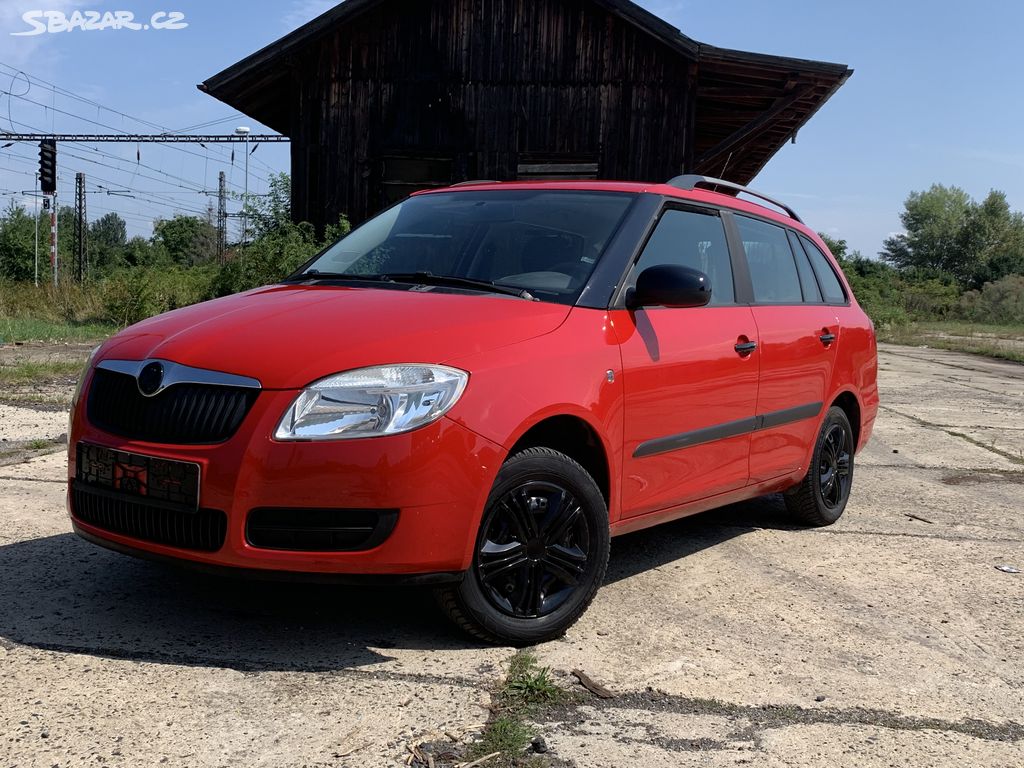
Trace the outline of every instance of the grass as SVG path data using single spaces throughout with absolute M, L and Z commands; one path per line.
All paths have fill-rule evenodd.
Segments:
M 519 652 L 512 658 L 504 692 L 506 698 L 522 706 L 531 706 L 553 702 L 561 697 L 563 692 L 551 679 L 549 667 L 539 667 L 535 656 L 528 652 Z
M 85 361 L 84 356 L 82 361 L 56 361 L 48 362 L 26 361 L 9 366 L 0 366 L 0 384 L 28 384 L 55 379 L 76 378 L 81 371 Z
M 1024 325 L 985 325 L 954 321 L 938 322 L 923 322 L 889 328 L 880 332 L 879 337 L 881 341 L 912 346 L 923 346 L 971 353 L 1020 363 L 1024 363 Z
M 1024 326 L 1008 324 L 994 324 L 972 323 L 964 321 L 947 320 L 943 321 L 917 322 L 915 326 L 927 333 L 943 333 L 960 336 L 973 337 L 988 337 L 1012 340 L 1024 340 Z
M 27 316 L 18 316 L 14 317 L 0 317 L 0 343 L 41 341 L 84 342 L 100 341 L 110 336 L 118 330 L 114 325 L 97 322 L 87 322 L 83 323 L 46 319 Z
M 486 762 L 488 766 L 502 766 L 518 768 L 532 768 L 548 765 L 547 759 L 539 755 L 527 755 L 526 750 L 536 731 L 526 723 L 526 718 L 540 706 L 554 704 L 565 700 L 567 694 L 551 680 L 550 668 L 538 666 L 536 657 L 528 651 L 521 651 L 511 658 L 508 674 L 496 693 L 492 717 L 479 740 L 472 745 L 466 757 L 471 761 L 496 753 L 501 753 L 498 757 Z

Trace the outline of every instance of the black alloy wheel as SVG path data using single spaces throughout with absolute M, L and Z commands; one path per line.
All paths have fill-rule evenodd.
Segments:
M 489 642 L 529 645 L 559 637 L 583 614 L 603 580 L 608 562 L 610 536 L 606 502 L 594 479 L 579 463 L 552 449 L 538 447 L 524 450 L 509 458 L 499 472 L 482 517 L 472 565 L 460 585 L 439 588 L 436 595 L 443 610 L 466 632 Z
M 784 494 L 785 503 L 790 512 L 801 522 L 813 526 L 825 526 L 833 524 L 842 516 L 849 499 L 853 483 L 855 442 L 853 430 L 846 414 L 841 408 L 833 406 L 827 413 L 818 437 L 809 469 L 802 482 Z
M 483 524 L 483 534 L 478 545 L 475 573 L 489 602 L 500 611 L 519 618 L 535 618 L 551 614 L 572 594 L 586 574 L 589 545 L 588 524 L 580 503 L 570 490 L 557 483 L 541 481 L 528 481 L 511 489 L 492 505 Z
M 834 509 L 844 504 L 849 494 L 851 483 L 852 452 L 851 448 L 852 436 L 846 426 L 840 423 L 832 423 L 824 434 L 819 459 L 818 488 L 823 504 L 830 509 Z

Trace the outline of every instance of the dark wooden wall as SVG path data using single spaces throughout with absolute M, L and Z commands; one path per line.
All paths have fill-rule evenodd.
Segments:
M 293 69 L 292 148 L 293 214 L 321 226 L 346 212 L 355 223 L 378 211 L 396 191 L 383 184 L 402 162 L 385 158 L 436 158 L 422 173 L 451 177 L 419 180 L 443 183 L 474 178 L 515 180 L 518 163 L 531 156 L 595 160 L 600 178 L 662 181 L 680 172 L 691 159 L 694 108 L 693 63 L 588 0 L 393 0 L 348 23 L 313 45 Z

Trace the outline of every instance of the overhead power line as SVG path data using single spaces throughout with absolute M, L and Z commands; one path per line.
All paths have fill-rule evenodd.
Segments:
M 0 95 L 6 95 L 11 99 L 15 98 L 48 111 L 53 115 L 60 114 L 89 124 L 97 127 L 120 132 L 111 136 L 135 136 L 110 125 L 59 108 L 54 105 L 49 105 L 29 98 L 24 94 L 16 94 L 9 90 L 0 89 Z M 169 130 L 161 134 L 147 134 L 150 138 L 142 139 L 141 142 L 168 144 L 170 149 L 200 157 L 208 160 L 212 159 L 216 162 L 233 165 L 233 156 L 230 160 L 222 156 L 215 158 L 211 158 L 174 145 L 179 142 L 160 137 L 173 135 Z M 288 140 L 285 136 L 271 141 Z M 138 144 L 138 140 L 134 139 L 125 140 Z M 13 129 L 16 122 L 9 117 Z M 81 134 L 63 134 L 67 136 L 77 136 Z M 102 140 L 119 141 L 116 138 Z M 211 141 L 208 143 L 225 143 L 217 141 Z M 205 143 L 200 141 L 185 143 Z M 30 90 L 32 80 L 29 80 Z M 18 125 L 25 125 L 19 121 Z M 75 139 L 63 139 L 66 141 Z M 55 133 L 45 135 L 56 135 Z M 83 141 L 87 139 L 77 139 Z
M 91 143 L 190 143 L 196 144 L 213 143 L 244 143 L 245 137 L 232 134 L 200 135 L 144 134 L 76 134 L 30 133 L 21 134 L 0 132 L 0 141 L 20 141 L 37 142 L 43 140 L 53 140 L 64 143 L 70 142 Z M 273 134 L 264 135 L 248 135 L 249 143 L 261 142 L 276 143 L 291 142 L 289 137 Z
M 10 85 L 0 87 L 0 105 L 3 96 L 7 96 L 6 118 L 10 125 L 9 132 L 0 133 L 0 141 L 6 151 L 12 142 L 33 143 L 52 138 L 65 143 L 82 145 L 81 149 L 70 146 L 64 147 L 60 155 L 73 160 L 69 165 L 87 164 L 99 170 L 129 175 L 127 180 L 114 181 L 92 173 L 88 180 L 102 182 L 93 189 L 82 189 L 83 193 L 94 197 L 124 197 L 132 200 L 132 206 L 187 212 L 201 215 L 210 213 L 198 209 L 196 200 L 184 204 L 181 195 L 214 197 L 205 167 L 199 184 L 185 177 L 192 174 L 185 170 L 183 157 L 179 176 L 166 170 L 165 156 L 160 156 L 159 167 L 143 163 L 138 148 L 130 159 L 121 152 L 102 148 L 103 143 L 126 144 L 153 144 L 212 163 L 221 163 L 229 169 L 224 185 L 236 189 L 242 188 L 230 178 L 237 168 L 235 143 L 252 142 L 254 152 L 261 143 L 285 143 L 289 138 L 271 134 L 250 136 L 185 133 L 227 123 L 242 116 L 238 114 L 208 120 L 175 130 L 113 108 L 28 74 L 16 67 L 0 62 L 0 78 L 7 69 L 11 74 Z M 56 124 L 48 130 L 18 121 L 10 108 L 11 101 L 28 104 L 52 115 L 61 115 L 109 133 L 59 133 Z M 11 172 L 22 173 L 10 165 L 15 162 L 32 168 L 33 161 L 12 151 L 0 153 L 0 162 Z M 278 170 L 257 158 L 246 157 L 247 163 L 254 163 L 272 174 Z M 49 91 L 53 98 L 34 99 L 33 88 Z M 73 177 L 57 178 L 62 192 L 68 191 Z M 128 121 L 153 132 L 131 134 Z M 148 190 L 130 189 L 143 179 L 151 182 Z M 248 175 L 269 186 L 270 180 L 250 171 Z M 103 111 L 122 119 L 104 122 Z M 187 148 L 187 144 L 199 144 L 202 153 Z M 123 215 L 144 220 L 142 216 L 119 211 Z M 76 102 L 79 106 L 61 103 L 62 99 Z M 153 184 L 170 187 L 159 192 Z
M 0 94 L 8 96 L 9 103 L 15 98 L 48 111 L 53 115 L 61 114 L 101 128 L 117 131 L 119 136 L 128 132 L 114 126 L 71 112 L 57 108 L 56 104 L 46 104 L 27 97 L 34 85 L 45 85 L 55 97 L 59 95 L 141 124 L 162 131 L 158 136 L 183 134 L 185 130 L 175 131 L 160 125 L 136 117 L 75 94 L 40 78 L 31 77 L 27 73 L 8 64 L 0 62 L 0 67 L 13 72 L 11 84 L 8 90 L 0 90 Z M 234 158 L 233 151 L 230 157 L 220 154 L 217 147 L 212 148 L 202 147 L 207 150 L 206 156 L 166 141 L 155 140 L 151 143 L 167 144 L 169 149 L 226 165 L 234 166 Z M 28 86 L 27 90 L 22 93 L 13 93 L 13 85 L 18 78 L 23 78 Z M 256 163 L 272 172 L 272 168 L 261 161 Z M 219 121 L 208 121 L 209 126 L 231 119 L 227 118 Z M 8 116 L 13 131 L 15 121 L 11 118 L 8 108 Z M 18 124 L 37 131 L 34 127 L 19 123 Z M 216 152 L 217 156 L 211 157 L 209 152 Z M 193 127 L 205 127 L 205 123 Z M 210 142 L 216 144 L 222 142 Z

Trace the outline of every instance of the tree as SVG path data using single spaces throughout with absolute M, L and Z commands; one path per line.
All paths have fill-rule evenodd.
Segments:
M 210 221 L 203 218 L 178 214 L 171 219 L 157 221 L 154 227 L 153 245 L 163 249 L 173 262 L 185 266 L 207 263 L 216 257 L 217 249 L 217 230 Z
M 23 208 L 11 200 L 0 218 L 0 276 L 12 280 L 34 280 L 35 222 L 32 216 Z M 49 230 L 48 224 L 45 230 L 47 243 Z M 41 241 L 41 263 L 42 253 L 46 252 Z M 44 230 L 40 229 L 40 236 L 42 240 Z
M 982 203 L 974 208 L 962 235 L 964 249 L 978 254 L 977 264 L 969 284 L 978 289 L 987 282 L 993 282 L 1011 274 L 1024 274 L 1024 214 L 1011 211 L 1004 192 L 992 190 Z
M 155 246 L 151 240 L 140 236 L 136 236 L 128 240 L 123 249 L 123 256 L 124 262 L 128 267 L 166 265 L 168 266 L 172 263 L 165 248 Z
M 846 240 L 834 238 L 824 233 L 818 232 L 819 236 L 826 245 L 831 253 L 838 261 L 843 262 L 849 257 L 848 248 L 848 244 Z
M 267 195 L 250 196 L 245 207 L 250 237 L 256 240 L 291 226 L 291 182 L 289 174 L 283 172 L 270 175 Z
M 111 212 L 94 221 L 89 227 L 88 238 L 88 255 L 91 271 L 95 274 L 105 274 L 125 263 L 127 236 L 127 224 L 117 213 Z
M 932 275 L 943 274 L 952 276 L 963 286 L 979 287 L 989 281 L 997 280 L 1009 274 L 1024 272 L 1024 215 L 1011 210 L 1003 192 L 992 190 L 981 203 L 976 203 L 960 188 L 933 185 L 928 191 L 912 193 L 908 198 L 901 218 L 906 232 L 886 239 L 881 258 L 903 271 L 916 270 Z
M 906 232 L 886 239 L 881 254 L 882 259 L 902 270 L 916 269 L 945 272 L 966 283 L 978 266 L 979 253 L 964 249 L 964 231 L 971 217 L 974 203 L 963 189 L 935 184 L 925 192 L 912 192 L 905 202 L 905 209 L 900 217 Z

